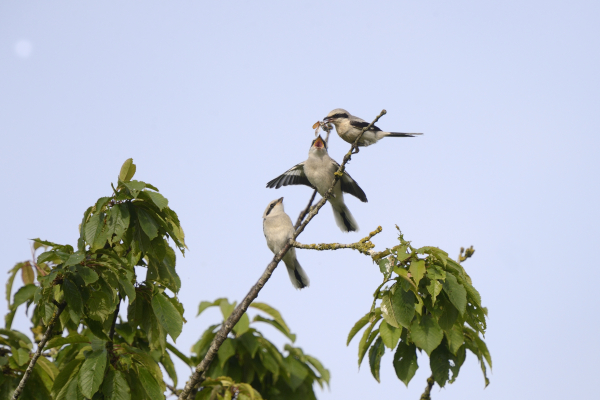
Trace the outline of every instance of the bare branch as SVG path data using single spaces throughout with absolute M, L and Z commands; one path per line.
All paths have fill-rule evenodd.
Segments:
M 329 189 L 317 204 L 311 208 L 306 218 L 295 231 L 292 237 L 286 245 L 273 258 L 259 279 L 240 303 L 234 310 L 229 317 L 222 325 L 212 342 L 204 358 L 196 367 L 194 372 L 179 395 L 179 400 L 183 400 L 190 399 L 193 394 L 195 387 L 205 380 L 204 374 L 208 369 L 211 363 L 216 356 L 219 348 L 252 302 L 266 283 L 283 257 L 291 247 L 296 238 L 301 234 L 307 225 L 324 205 L 332 194 L 335 186 L 339 180 L 343 175 L 345 164 L 349 161 L 354 150 L 358 148 L 358 143 L 365 131 L 371 128 L 382 116 L 386 114 L 386 110 L 382 110 L 380 114 L 367 127 L 363 128 L 361 133 L 356 139 L 348 153 L 345 156 L 338 170 L 334 175 L 334 179 Z
M 324 250 L 351 249 L 357 250 L 362 253 L 366 255 L 371 255 L 371 250 L 376 246 L 369 240 L 374 236 L 382 231 L 381 225 L 376 230 L 372 232 L 366 237 L 357 242 L 349 244 L 345 244 L 333 243 L 329 244 L 325 243 L 319 244 L 302 244 L 296 241 L 292 242 L 292 246 L 298 248 L 322 251 Z
M 423 394 L 421 395 L 420 400 L 431 400 L 430 392 L 435 382 L 432 374 L 427 380 L 427 385 Z
M 299 214 L 298 218 L 294 227 L 296 231 L 300 225 L 303 221 L 309 211 L 316 196 L 317 192 L 315 188 L 306 208 Z
M 12 400 L 18 399 L 22 392 L 31 374 L 36 363 L 42 352 L 44 347 L 49 339 L 51 338 L 54 326 L 60 315 L 68 303 L 64 302 L 59 304 L 52 317 L 49 323 L 45 333 L 39 343 L 36 351 L 31 359 L 29 364 L 18 386 L 13 394 Z

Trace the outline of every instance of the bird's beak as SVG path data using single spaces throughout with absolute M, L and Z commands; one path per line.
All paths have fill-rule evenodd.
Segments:
M 320 134 L 315 141 L 313 145 L 316 148 L 324 148 L 325 146 L 324 142 L 321 137 Z
M 330 122 L 332 119 L 333 118 L 327 117 L 326 116 L 323 120 L 323 122 Z
M 285 197 L 282 197 L 278 199 L 278 203 L 282 203 L 284 198 Z

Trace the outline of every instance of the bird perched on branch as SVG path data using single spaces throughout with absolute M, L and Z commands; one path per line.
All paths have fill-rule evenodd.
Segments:
M 324 196 L 329 189 L 334 179 L 334 173 L 339 169 L 340 165 L 335 161 L 329 157 L 325 143 L 320 135 L 312 142 L 307 161 L 298 164 L 281 175 L 267 183 L 267 188 L 278 188 L 289 185 L 306 185 L 318 191 L 321 196 Z M 336 223 L 343 232 L 358 231 L 359 229 L 358 225 L 344 202 L 343 192 L 348 193 L 367 203 L 367 198 L 364 192 L 354 180 L 345 171 L 342 177 L 336 184 L 332 194 L 328 200 L 332 207 L 334 216 Z
M 330 122 L 334 125 L 339 136 L 347 142 L 352 144 L 361 132 L 363 128 L 367 127 L 369 123 L 357 117 L 352 115 L 344 109 L 339 108 L 330 112 L 323 120 L 326 123 Z M 369 130 L 364 133 L 359 141 L 358 146 L 365 147 L 375 143 L 381 139 L 388 136 L 393 137 L 413 137 L 417 135 L 422 135 L 422 133 L 413 133 L 385 132 L 376 126 L 372 126 Z
M 295 230 L 289 216 L 284 212 L 283 201 L 283 197 L 270 202 L 263 215 L 263 230 L 269 249 L 275 254 L 279 253 L 293 235 Z M 291 247 L 286 253 L 282 260 L 286 266 L 291 282 L 295 288 L 301 289 L 309 286 L 309 279 L 305 272 L 300 265 L 296 257 L 295 248 Z

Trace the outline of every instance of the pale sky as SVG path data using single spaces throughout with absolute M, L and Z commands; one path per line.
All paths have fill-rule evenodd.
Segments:
M 221 318 L 216 309 L 195 318 L 198 302 L 223 297 L 240 301 L 272 258 L 262 234 L 262 213 L 270 200 L 283 196 L 286 210 L 294 220 L 312 192 L 306 187 L 265 188 L 265 183 L 306 158 L 313 135 L 312 124 L 339 106 L 369 121 L 385 108 L 389 113 L 377 124 L 384 130 L 425 132 L 421 138 L 386 139 L 354 156 L 347 170 L 367 194 L 369 204 L 348 196 L 346 201 L 362 231 L 345 235 L 336 227 L 328 204 L 298 239 L 302 242 L 355 242 L 380 225 L 385 230 L 374 239 L 378 251 L 396 244 L 395 223 L 415 246 L 435 245 L 455 256 L 461 246 L 475 245 L 476 254 L 464 264 L 489 311 L 487 342 L 495 364 L 486 390 L 475 356 L 468 356 L 456 383 L 432 392 L 433 399 L 556 399 L 596 397 L 600 333 L 598 289 L 600 127 L 600 5 L 593 1 L 524 1 L 484 2 L 463 1 L 277 2 L 80 2 L 4 1 L 0 3 L 0 182 L 3 219 L 0 237 L 4 271 L 30 256 L 28 238 L 75 244 L 83 211 L 100 197 L 110 194 L 123 160 L 133 156 L 138 178 L 158 187 L 181 218 L 190 252 L 176 264 L 183 283 L 180 294 L 188 321 L 176 345 L 187 352 L 206 327 Z M 395 377 L 389 350 L 382 360 L 382 383 L 375 382 L 366 363 L 357 371 L 357 342 L 344 346 L 348 330 L 368 309 L 381 275 L 368 258 L 350 250 L 317 253 L 299 249 L 297 257 L 311 279 L 311 288 L 297 292 L 280 266 L 258 298 L 280 310 L 304 351 L 318 358 L 332 372 L 331 391 L 316 391 L 319 399 L 398 398 L 418 399 L 431 372 L 425 357 L 408 389 Z M 330 154 L 339 161 L 350 146 L 334 135 L 330 141 Z M 276 331 L 256 326 L 279 346 L 286 342 Z M 19 317 L 13 327 L 28 332 L 26 317 Z M 179 363 L 180 382 L 185 382 L 190 373 Z

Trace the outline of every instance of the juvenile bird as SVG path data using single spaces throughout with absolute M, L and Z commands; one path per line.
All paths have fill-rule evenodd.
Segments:
M 270 202 L 263 215 L 263 230 L 269 249 L 275 254 L 279 253 L 293 235 L 295 231 L 290 217 L 284 212 L 283 201 L 283 197 Z M 291 247 L 286 253 L 282 260 L 286 266 L 291 282 L 295 288 L 300 289 L 308 287 L 310 282 L 308 277 L 300 265 L 296 257 L 295 247 Z
M 353 143 L 361 132 L 363 128 L 367 127 L 369 123 L 357 117 L 352 115 L 344 109 L 339 108 L 332 111 L 324 118 L 324 122 L 330 122 L 334 125 L 339 136 L 348 143 Z M 363 134 L 357 146 L 365 147 L 375 143 L 381 139 L 388 136 L 393 137 L 413 137 L 416 135 L 422 135 L 422 133 L 412 133 L 386 132 L 374 125 L 370 129 Z
M 334 180 L 334 174 L 340 166 L 337 162 L 330 158 L 327 152 L 326 145 L 320 135 L 312 142 L 307 161 L 298 164 L 281 175 L 267 183 L 267 188 L 278 188 L 289 185 L 306 185 L 318 191 L 321 196 L 325 195 Z M 343 192 L 348 193 L 367 203 L 367 198 L 364 192 L 354 180 L 344 171 L 342 178 L 336 183 L 332 195 L 328 200 L 332 207 L 334 216 L 336 223 L 343 232 L 358 231 L 359 228 L 357 223 L 344 202 Z

